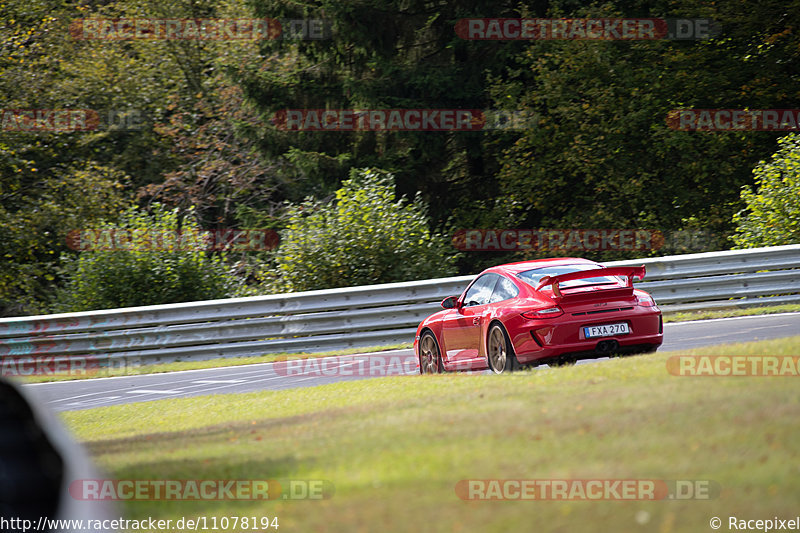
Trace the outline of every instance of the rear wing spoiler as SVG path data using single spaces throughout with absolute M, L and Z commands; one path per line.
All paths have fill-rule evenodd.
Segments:
M 633 288 L 633 278 L 640 280 L 645 278 L 646 269 L 644 265 L 636 267 L 615 267 L 595 269 L 580 271 L 554 276 L 546 276 L 542 278 L 536 287 L 537 291 L 551 284 L 555 296 L 559 298 L 562 296 L 559 287 L 559 283 L 573 280 L 593 278 L 603 276 L 614 276 L 625 277 L 627 280 L 626 288 Z

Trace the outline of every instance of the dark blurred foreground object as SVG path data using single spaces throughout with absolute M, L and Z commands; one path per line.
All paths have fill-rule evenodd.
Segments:
M 75 442 L 52 413 L 40 405 L 34 396 L 8 380 L 0 379 L 0 531 L 12 533 L 27 531 L 37 531 L 70 533 L 79 531 L 108 532 L 113 530 L 87 527 L 91 521 L 119 518 L 117 510 L 111 502 L 81 501 L 70 497 L 69 486 L 73 480 L 100 478 L 82 447 Z M 82 527 L 62 522 L 71 520 L 83 521 Z

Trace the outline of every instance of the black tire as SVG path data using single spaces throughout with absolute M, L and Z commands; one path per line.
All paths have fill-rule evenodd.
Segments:
M 439 347 L 434 335 L 430 331 L 426 331 L 421 337 L 419 344 L 419 352 L 420 374 L 436 374 L 445 372 Z
M 489 368 L 495 373 L 499 374 L 507 372 L 512 372 L 521 369 L 521 366 L 517 359 L 512 345 L 505 329 L 500 323 L 495 322 L 490 327 L 487 336 L 487 356 Z

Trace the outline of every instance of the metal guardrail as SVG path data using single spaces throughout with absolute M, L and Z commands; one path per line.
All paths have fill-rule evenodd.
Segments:
M 56 360 L 79 357 L 91 357 L 108 364 L 118 360 L 146 363 L 260 355 L 268 353 L 332 350 L 409 343 L 420 320 L 438 310 L 441 299 L 462 292 L 473 275 L 441 279 L 187 303 L 62 314 L 0 319 L 0 357 L 52 357 Z M 610 262 L 607 266 L 647 265 L 647 279 L 636 285 L 650 292 L 664 311 L 699 310 L 800 302 L 800 245 L 785 246 Z

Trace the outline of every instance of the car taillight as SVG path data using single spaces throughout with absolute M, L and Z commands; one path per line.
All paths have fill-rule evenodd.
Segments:
M 648 307 L 652 307 L 656 305 L 655 302 L 651 296 L 645 294 L 641 294 L 637 296 L 639 306 Z
M 534 311 L 528 311 L 521 314 L 521 316 L 527 319 L 532 319 L 551 318 L 559 316 L 564 313 L 558 306 L 553 307 L 542 309 Z

